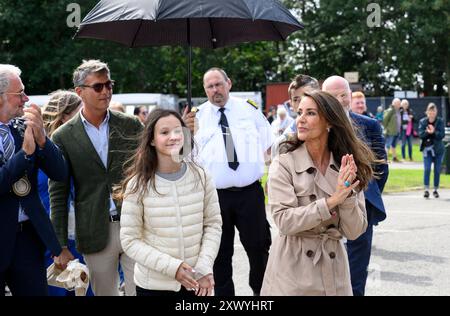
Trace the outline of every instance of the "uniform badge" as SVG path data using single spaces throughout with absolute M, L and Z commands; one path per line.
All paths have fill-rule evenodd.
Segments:
M 27 176 L 26 175 L 13 184 L 12 188 L 15 195 L 22 197 L 26 196 L 30 193 L 31 189 L 31 184 Z
M 251 105 L 256 109 L 260 108 L 259 107 L 258 104 L 254 101 L 250 99 L 246 99 L 248 100 L 246 102 Z

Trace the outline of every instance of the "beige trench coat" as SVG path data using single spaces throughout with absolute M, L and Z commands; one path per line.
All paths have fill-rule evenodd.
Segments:
M 314 165 L 304 145 L 294 151 L 277 156 L 270 166 L 268 183 L 269 205 L 275 223 L 279 230 L 279 235 L 275 239 L 271 248 L 262 288 L 261 295 L 286 295 L 290 296 L 309 295 L 352 295 L 348 258 L 342 237 L 353 240 L 366 231 L 367 223 L 364 196 L 363 192 L 352 195 L 336 208 L 337 215 L 332 217 L 325 200 L 335 192 L 339 169 L 331 153 L 330 162 L 324 177 Z

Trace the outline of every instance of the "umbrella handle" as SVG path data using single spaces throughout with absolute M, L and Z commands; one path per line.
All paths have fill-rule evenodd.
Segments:
M 186 24 L 187 22 L 187 34 L 188 50 L 187 54 L 188 64 L 188 68 L 187 73 L 188 71 L 187 86 L 187 101 L 188 111 L 192 110 L 191 109 L 192 89 L 192 72 L 191 68 L 192 58 L 192 53 L 191 36 L 190 23 L 190 19 L 188 18 Z

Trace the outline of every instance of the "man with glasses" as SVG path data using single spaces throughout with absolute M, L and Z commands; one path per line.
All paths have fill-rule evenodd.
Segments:
M 199 130 L 195 133 L 195 138 L 199 146 L 199 159 L 201 164 L 212 174 L 218 193 L 223 223 L 221 244 L 214 266 L 215 294 L 219 296 L 233 296 L 235 292 L 232 276 L 232 258 L 234 250 L 234 244 L 235 226 L 239 231 L 239 236 L 249 259 L 250 267 L 249 283 L 255 295 L 259 295 L 266 266 L 271 239 L 270 231 L 266 216 L 263 190 L 259 181 L 265 170 L 265 155 L 270 149 L 273 139 L 270 124 L 254 102 L 233 97 L 229 95 L 232 84 L 224 70 L 219 68 L 212 68 L 204 74 L 203 82 L 208 101 L 200 106 L 197 115 Z
M 74 71 L 73 78 L 75 92 L 83 99 L 83 106 L 80 112 L 70 121 L 59 128 L 51 137 L 62 150 L 68 163 L 70 174 L 74 182 L 77 248 L 83 255 L 89 269 L 92 289 L 96 296 L 119 296 L 118 286 L 119 278 L 118 271 L 119 261 L 124 273 L 125 283 L 125 295 L 135 295 L 134 274 L 134 262 L 123 252 L 119 238 L 121 205 L 112 198 L 112 187 L 120 183 L 127 160 L 134 152 L 137 146 L 137 135 L 143 128 L 138 119 L 116 111 L 107 110 L 111 100 L 114 82 L 111 78 L 108 65 L 98 60 L 89 60 L 84 62 Z M 67 247 L 68 200 L 70 191 L 70 180 L 63 183 L 51 181 L 49 187 L 51 207 L 51 217 L 60 242 L 63 246 L 63 253 L 55 259 L 55 264 L 63 269 L 73 257 Z
M 146 107 L 147 106 L 136 106 L 134 110 L 134 115 L 138 117 L 142 124 L 145 124 L 145 122 L 147 118 L 149 112 L 148 111 Z
M 24 108 L 25 103 L 29 100 L 24 91 L 24 86 L 20 78 L 21 72 L 16 66 L 0 64 L 0 220 L 0 297 L 5 295 L 5 283 L 10 288 L 12 295 L 25 296 L 44 296 L 48 294 L 44 255 L 47 247 L 54 256 L 60 255 L 62 250 L 44 207 L 41 202 L 38 193 L 37 175 L 38 169 L 42 169 L 48 177 L 56 181 L 64 181 L 67 177 L 67 167 L 61 152 L 45 135 L 41 113 L 39 107 L 33 104 L 28 108 Z

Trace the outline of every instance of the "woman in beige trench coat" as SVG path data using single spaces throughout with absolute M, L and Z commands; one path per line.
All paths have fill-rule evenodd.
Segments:
M 271 248 L 262 288 L 261 295 L 352 295 L 352 291 L 347 254 L 344 246 L 343 237 L 351 240 L 355 239 L 365 231 L 367 223 L 363 191 L 373 176 L 371 164 L 376 163 L 374 156 L 368 147 L 358 139 L 344 110 L 337 100 L 326 92 L 316 91 L 305 95 L 299 106 L 297 121 L 297 139 L 284 144 L 284 152 L 275 158 L 270 167 L 268 185 L 269 205 L 279 233 Z

